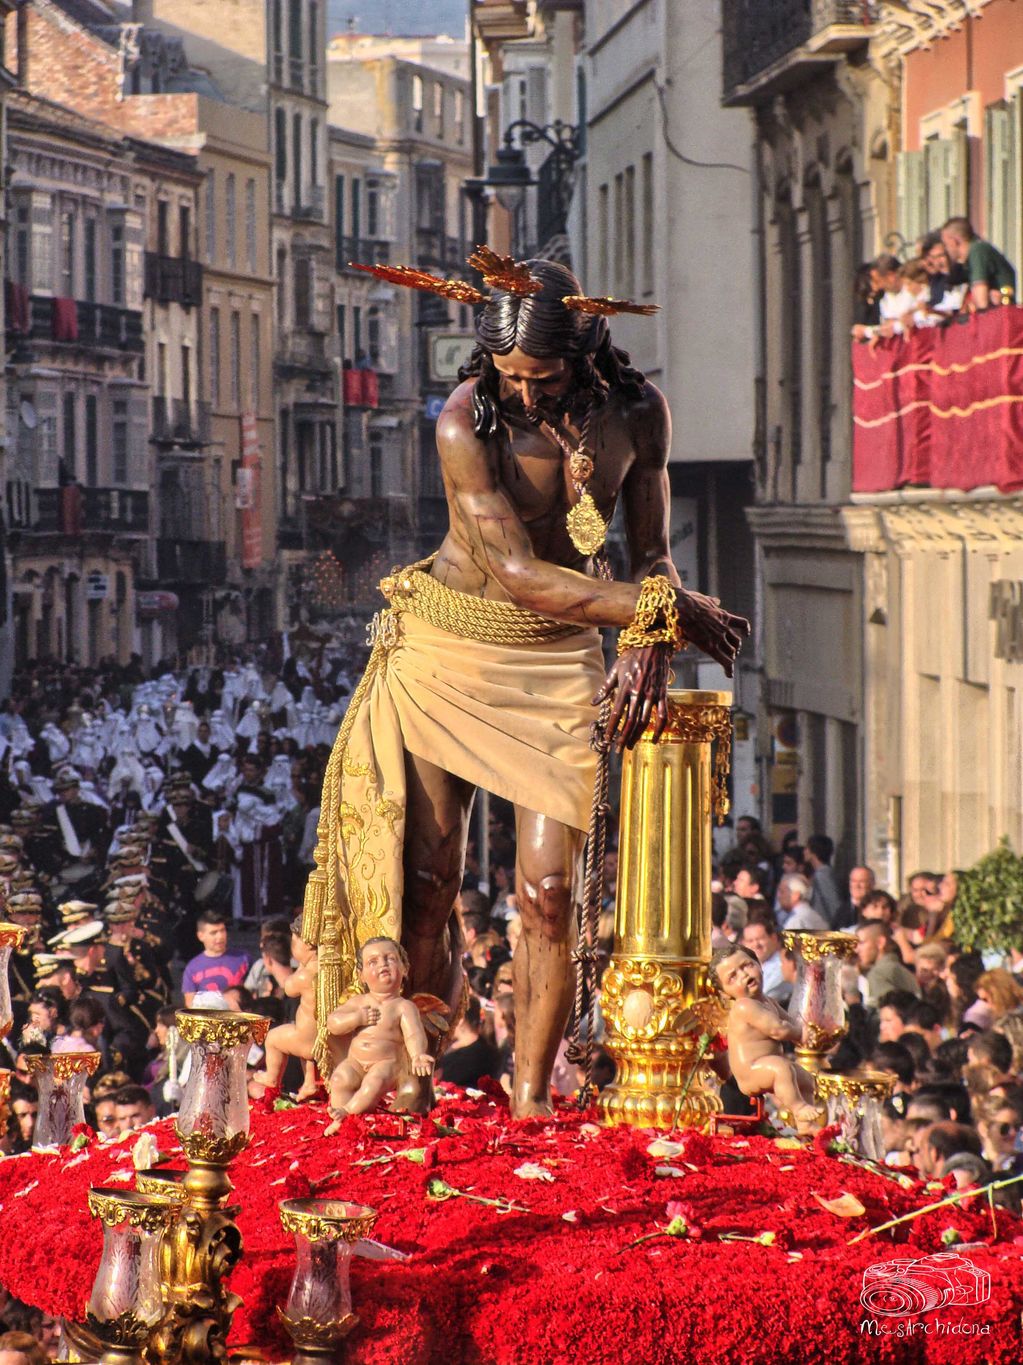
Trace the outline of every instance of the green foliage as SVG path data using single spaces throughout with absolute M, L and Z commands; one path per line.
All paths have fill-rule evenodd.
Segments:
M 969 949 L 1003 951 L 1023 945 L 1023 860 L 1014 853 L 1007 838 L 1003 837 L 996 849 L 983 857 L 972 867 L 960 875 L 953 915 L 956 942 Z

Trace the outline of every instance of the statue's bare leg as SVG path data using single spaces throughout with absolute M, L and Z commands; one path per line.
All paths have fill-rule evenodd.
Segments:
M 252 1077 L 254 1082 L 270 1088 L 276 1088 L 279 1084 L 289 1055 L 293 1055 L 303 1060 L 312 1056 L 312 1043 L 307 1041 L 299 1031 L 296 1025 L 292 1023 L 278 1026 L 270 1030 L 264 1043 L 265 1057 L 264 1069 Z
M 569 1016 L 574 988 L 572 953 L 575 942 L 575 881 L 584 834 L 536 812 L 516 808 L 517 849 L 516 889 L 523 930 L 512 963 L 516 1021 L 515 1057 L 512 1113 L 517 1117 L 551 1114 L 550 1085 L 553 1063 Z
M 472 785 L 425 760 L 406 754 L 407 795 L 404 856 L 404 894 L 402 908 L 402 942 L 410 958 L 409 991 L 431 993 L 445 1001 L 454 1012 L 460 1002 L 464 979 L 461 966 L 461 939 L 453 908 L 463 876 L 469 817 L 475 790 Z M 395 1099 L 395 1109 L 425 1112 L 432 1102 L 432 1078 L 410 1076 L 402 1081 Z
M 349 1059 L 339 1063 L 331 1074 L 328 1090 L 330 1111 L 334 1117 L 334 1121 L 325 1129 L 324 1136 L 331 1136 L 339 1130 L 342 1118 L 348 1113 L 347 1104 L 362 1086 L 367 1073 L 365 1068 Z

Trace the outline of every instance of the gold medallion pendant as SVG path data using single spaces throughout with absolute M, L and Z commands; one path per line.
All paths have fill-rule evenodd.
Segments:
M 590 556 L 597 553 L 605 544 L 607 527 L 589 491 L 583 491 L 577 503 L 571 507 L 566 516 L 566 524 L 569 535 L 575 548 L 583 555 Z

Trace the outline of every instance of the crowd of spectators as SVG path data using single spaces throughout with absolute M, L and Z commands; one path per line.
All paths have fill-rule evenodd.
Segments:
M 1016 269 L 994 245 L 978 236 L 967 218 L 953 217 L 939 230 L 931 231 L 915 242 L 912 257 L 904 262 L 890 252 L 860 266 L 855 281 L 853 339 L 875 345 L 882 339 L 909 335 L 916 329 L 946 325 L 954 320 L 1014 302 L 1016 291 Z
M 737 844 L 721 856 L 713 901 L 714 947 L 738 941 L 755 953 L 763 968 L 765 994 L 785 1006 L 796 980 L 796 958 L 783 944 L 784 929 L 842 930 L 856 935 L 857 964 L 845 970 L 843 985 L 849 1023 L 849 1033 L 827 1064 L 843 1074 L 861 1067 L 892 1075 L 895 1093 L 885 1106 L 883 1125 L 889 1165 L 914 1168 L 928 1178 L 954 1177 L 957 1186 L 982 1186 L 1023 1171 L 1023 947 L 1003 958 L 965 950 L 956 940 L 957 872 L 914 871 L 899 898 L 880 888 L 873 868 L 858 865 L 840 879 L 833 869 L 834 844 L 827 836 L 813 835 L 802 845 L 794 832 L 774 852 L 752 816 L 736 821 Z M 1019 1210 L 1019 1187 L 1011 1186 L 998 1196 Z M 729 1112 L 742 1112 L 738 1092 L 730 1095 Z
M 31 1148 L 37 1105 L 28 1060 L 34 1052 L 98 1050 L 102 1062 L 89 1084 L 87 1118 L 101 1140 L 118 1140 L 177 1108 L 184 1051 L 174 1023 L 180 1004 L 256 1011 L 283 1023 L 295 1008 L 284 987 L 295 968 L 291 931 L 312 859 L 321 774 L 360 660 L 351 650 L 319 658 L 317 666 L 261 655 L 223 669 L 160 670 L 148 679 L 136 667 L 83 669 L 37 664 L 18 676 L 0 723 L 0 886 L 9 919 L 27 929 L 30 941 L 11 963 L 15 1022 L 0 1061 L 13 1069 L 9 1123 L 0 1150 L 14 1154 Z M 962 949 L 955 939 L 956 873 L 916 872 L 898 899 L 879 887 L 874 870 L 860 865 L 839 876 L 830 837 L 789 833 L 775 849 L 753 816 L 741 816 L 716 856 L 712 897 L 713 948 L 739 940 L 762 962 L 766 995 L 785 1005 L 793 989 L 797 963 L 780 938 L 783 930 L 845 930 L 856 935 L 858 962 L 844 981 L 850 1031 L 829 1064 L 844 1072 L 863 1065 L 893 1075 L 895 1089 L 884 1118 L 889 1163 L 961 1183 L 986 1183 L 1023 1169 L 1023 950 L 998 963 Z M 474 820 L 458 907 L 470 996 L 437 1066 L 437 1081 L 473 1087 L 489 1076 L 510 1092 L 514 1082 L 516 950 L 522 926 L 515 891 L 514 811 L 491 796 L 487 829 Z M 52 1326 L 23 1304 L 0 1304 L 0 1358 L 20 1340 L 27 1334 L 43 1350 Z M 598 938 L 604 962 L 611 953 L 618 860 L 613 846 L 606 855 Z M 553 1088 L 567 1097 L 585 1080 L 569 1046 L 571 1020 L 554 1063 Z M 613 1079 L 614 1066 L 604 1047 L 598 994 L 592 1080 L 600 1089 Z M 304 1069 L 293 1062 L 284 1076 L 284 1089 L 300 1089 Z M 743 1097 L 726 1081 L 727 1112 L 743 1113 Z

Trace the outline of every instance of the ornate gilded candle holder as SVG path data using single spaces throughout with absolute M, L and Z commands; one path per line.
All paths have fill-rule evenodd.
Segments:
M 83 1091 L 87 1077 L 95 1073 L 102 1056 L 97 1052 L 67 1052 L 57 1054 L 29 1055 L 24 1060 L 37 1088 L 38 1108 L 32 1146 L 41 1148 L 65 1146 L 71 1144 L 74 1126 L 85 1122 Z
M 669 725 L 656 743 L 646 736 L 623 757 L 619 864 L 613 950 L 601 987 L 601 1006 L 607 1028 L 604 1044 L 616 1063 L 616 1079 L 597 1099 L 604 1123 L 666 1129 L 704 1126 L 721 1108 L 715 1075 L 706 1058 L 708 1042 L 720 1023 L 721 1010 L 704 977 L 711 956 L 711 816 L 728 813 L 725 789 L 731 733 L 730 693 L 686 690 L 669 692 Z M 711 745 L 718 745 L 712 777 Z
M 260 1015 L 212 1010 L 182 1010 L 175 1017 L 180 1035 L 190 1046 L 189 1070 L 175 1129 L 190 1166 L 181 1183 L 182 1200 L 174 1226 L 162 1243 L 161 1274 L 165 1313 L 149 1342 L 149 1358 L 171 1365 L 204 1365 L 226 1358 L 226 1342 L 233 1314 L 241 1299 L 228 1291 L 224 1282 L 242 1254 L 242 1236 L 234 1220 L 239 1208 L 228 1203 L 233 1186 L 227 1171 L 231 1162 L 249 1144 L 249 1130 L 246 1061 L 250 1045 L 264 1041 L 270 1020 Z
M 820 1071 L 826 1056 L 848 1032 L 841 984 L 841 967 L 856 957 L 856 935 L 838 932 L 783 931 L 783 944 L 796 955 L 797 978 L 789 1006 L 789 1013 L 803 1024 L 803 1040 L 795 1049 L 797 1059 L 804 1068 L 815 1073 Z
M 118 1189 L 102 1188 L 89 1190 L 89 1208 L 92 1215 L 102 1221 L 104 1228 L 103 1251 L 87 1309 L 86 1332 L 102 1346 L 101 1365 L 133 1365 L 146 1359 L 143 1354 L 153 1329 L 164 1315 L 160 1273 L 160 1251 L 164 1235 L 177 1216 L 177 1204 L 163 1198 Z
M 886 1154 L 881 1123 L 882 1104 L 892 1095 L 895 1079 L 890 1073 L 871 1071 L 842 1074 L 821 1071 L 816 1076 L 818 1097 L 826 1102 L 828 1124 L 840 1124 L 842 1138 L 857 1154 L 867 1159 L 883 1164 Z
M 146 1195 L 154 1195 L 180 1206 L 186 1201 L 184 1182 L 187 1172 L 155 1168 L 149 1170 L 136 1172 L 135 1183 L 137 1192 Z
M 312 1365 L 336 1358 L 339 1345 L 359 1320 L 352 1308 L 349 1274 L 353 1246 L 371 1233 L 378 1213 L 361 1205 L 327 1199 L 295 1199 L 279 1203 L 281 1225 L 296 1238 L 296 1267 L 285 1308 L 277 1311 L 297 1350 L 294 1365 Z
M 0 921 L 0 1040 L 7 1037 L 13 1025 L 13 1012 L 9 981 L 9 964 L 12 953 L 21 948 L 28 933 L 27 928 Z

